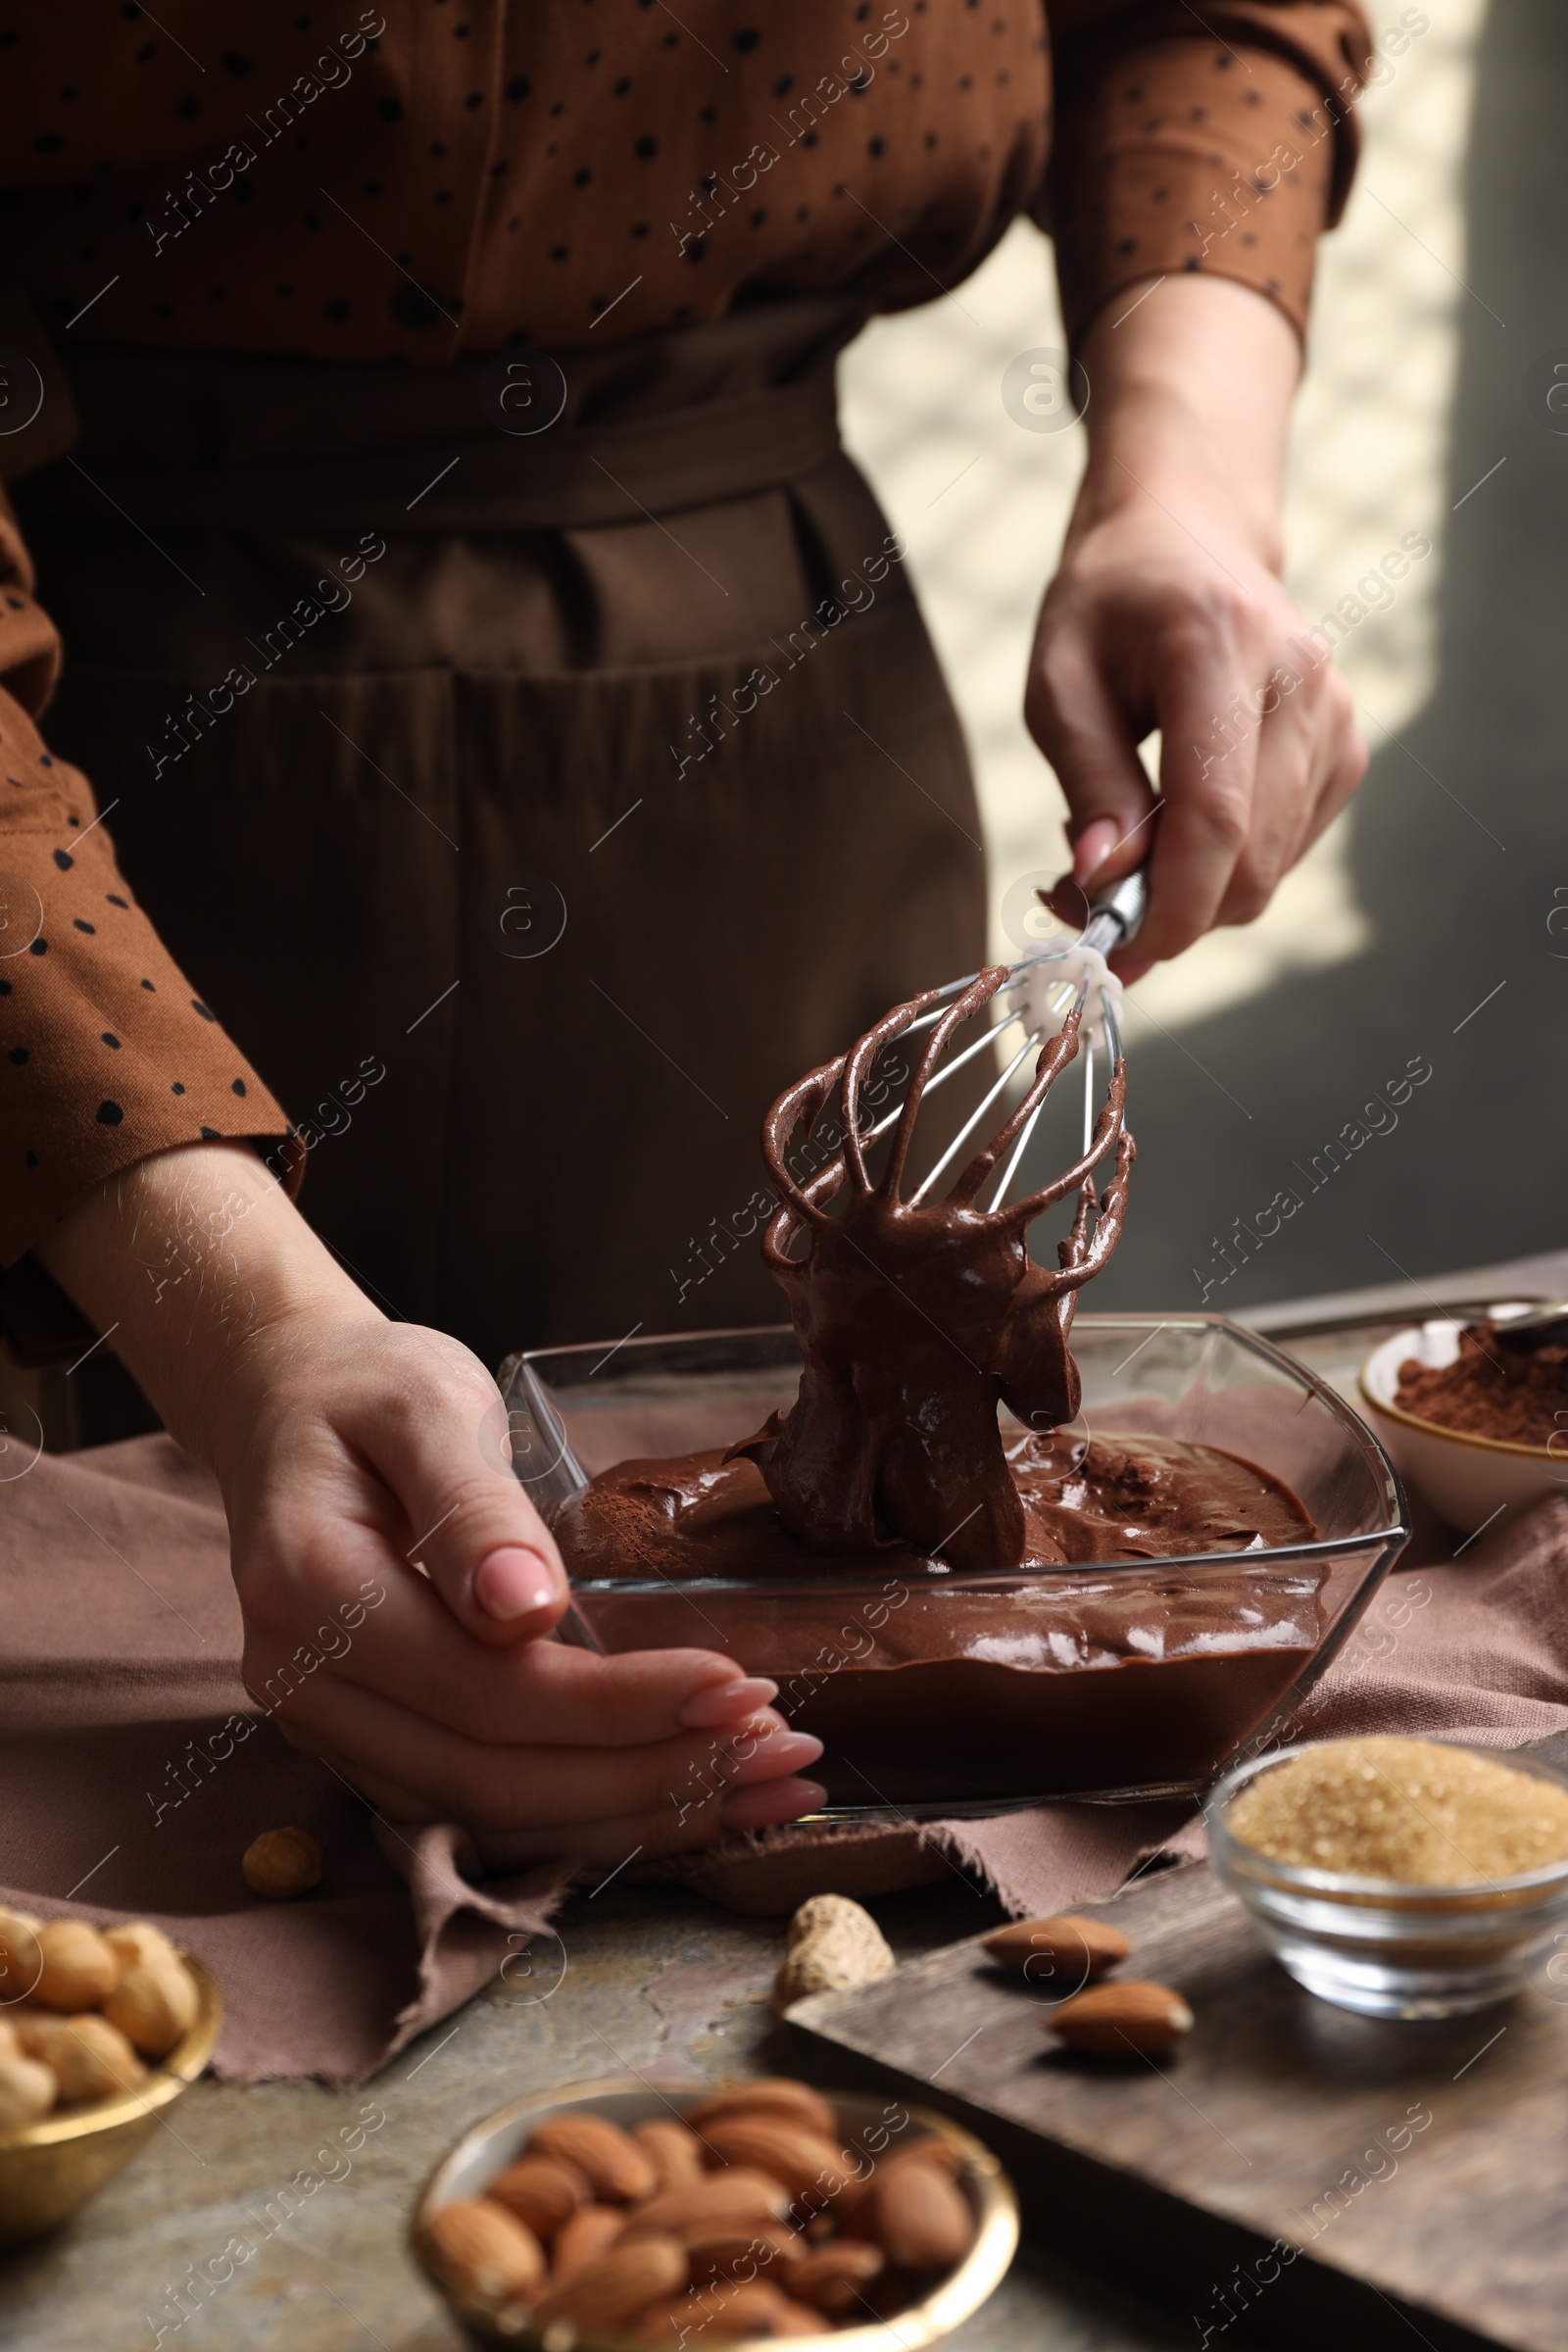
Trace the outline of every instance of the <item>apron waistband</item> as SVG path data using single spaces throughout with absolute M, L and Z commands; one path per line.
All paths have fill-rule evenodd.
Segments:
M 233 354 L 81 354 L 77 390 L 86 422 L 84 466 L 53 464 L 24 485 L 27 514 L 81 523 L 107 520 L 110 500 L 143 529 L 220 528 L 293 533 L 376 527 L 404 532 L 509 532 L 615 523 L 756 494 L 820 469 L 840 453 L 833 359 L 863 315 L 841 303 L 780 303 L 775 319 L 760 315 L 645 338 L 646 391 L 621 351 L 539 355 L 537 393 L 563 401 L 556 422 L 527 434 L 498 423 L 499 361 L 466 360 L 415 383 L 404 364 L 342 367 Z M 154 442 L 124 427 L 127 415 L 150 417 L 159 407 L 179 409 L 189 427 L 173 436 L 164 421 Z M 781 381 L 769 380 L 769 360 L 809 334 L 816 345 Z M 270 398 L 288 422 L 276 435 L 255 428 Z M 118 429 L 95 432 L 96 411 Z
M 586 427 L 561 423 L 526 439 L 510 439 L 499 430 L 462 442 L 432 442 L 364 456 L 182 472 L 115 469 L 106 476 L 60 468 L 28 484 L 27 513 L 79 521 L 103 521 L 106 495 L 145 528 L 210 527 L 307 532 L 377 526 L 418 532 L 546 529 L 611 523 L 754 494 L 812 471 L 835 457 L 840 446 L 831 377 L 672 413 L 634 425 Z

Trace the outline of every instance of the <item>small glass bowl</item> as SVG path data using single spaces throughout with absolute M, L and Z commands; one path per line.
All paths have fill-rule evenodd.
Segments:
M 1236 1837 L 1225 1823 L 1229 1803 L 1255 1778 L 1278 1767 L 1315 1742 L 1249 1760 L 1229 1772 L 1215 1787 L 1205 1807 L 1212 1864 L 1220 1880 L 1245 1905 L 1268 1947 L 1298 1984 L 1338 2007 L 1379 2017 L 1437 2019 L 1469 2013 L 1504 2000 L 1522 1989 L 1540 1956 L 1568 1925 L 1568 1858 L 1515 1877 L 1448 1886 L 1416 1886 L 1278 1862 Z M 1568 1775 L 1530 1755 L 1512 1752 L 1505 1757 L 1508 1767 L 1564 1788 Z M 1437 1743 L 1494 1762 L 1504 1760 L 1494 1748 L 1448 1741 Z

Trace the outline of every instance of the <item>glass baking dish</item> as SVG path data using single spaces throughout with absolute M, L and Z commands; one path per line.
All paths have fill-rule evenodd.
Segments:
M 1284 1480 L 1300 1496 L 1319 1532 L 1315 1539 L 1274 1548 L 959 1575 L 936 1559 L 882 1576 L 822 1561 L 821 1576 L 775 1581 L 638 1575 L 577 1579 L 564 1637 L 611 1652 L 677 1645 L 721 1649 L 780 1685 L 779 1709 L 826 1743 L 812 1776 L 825 1783 L 834 1815 L 979 1816 L 1058 1798 L 1121 1801 L 1193 1792 L 1268 1739 L 1329 1663 L 1408 1537 L 1404 1494 L 1377 1440 L 1336 1391 L 1267 1342 L 1216 1316 L 1078 1315 L 1072 1334 L 1090 1435 L 1160 1434 L 1235 1452 Z M 549 1520 L 592 1476 L 621 1460 L 723 1447 L 754 1433 L 770 1410 L 794 1400 L 801 1357 L 785 1325 L 523 1352 L 501 1367 L 514 1470 Z

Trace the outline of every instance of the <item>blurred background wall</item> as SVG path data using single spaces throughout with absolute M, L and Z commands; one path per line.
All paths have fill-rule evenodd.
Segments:
M 1568 98 L 1568 11 L 1552 0 L 1432 0 L 1429 24 L 1361 105 L 1365 161 L 1343 226 L 1323 243 L 1306 384 L 1298 408 L 1290 470 L 1288 582 L 1309 621 L 1334 611 L 1350 623 L 1337 657 L 1354 689 L 1373 761 L 1359 796 L 1250 928 L 1219 932 L 1138 986 L 1128 1026 L 1132 1117 L 1141 1148 L 1133 1215 L 1095 1304 L 1213 1308 L 1433 1273 L 1568 1241 L 1563 1073 L 1568 992 L 1568 831 L 1561 787 L 1568 743 L 1568 446 L 1544 402 L 1556 357 L 1568 365 L 1568 183 L 1560 127 Z M 1083 455 L 1081 430 L 1029 432 L 1003 408 L 1001 377 L 1018 352 L 1062 344 L 1047 241 L 1023 222 L 956 295 L 869 328 L 843 363 L 848 436 L 901 531 L 969 735 L 985 812 L 996 954 L 1010 955 L 1003 906 L 1067 864 L 1058 790 L 1021 724 L 1020 696 L 1036 608 L 1059 547 Z M 1412 531 L 1433 547 L 1380 605 L 1356 586 Z M 1254 1219 L 1285 1189 L 1301 1204 L 1263 1240 Z M 1413 1060 L 1432 1074 L 1398 1106 L 1385 1090 Z M 1403 1 L 1372 0 L 1374 29 L 1394 26 Z

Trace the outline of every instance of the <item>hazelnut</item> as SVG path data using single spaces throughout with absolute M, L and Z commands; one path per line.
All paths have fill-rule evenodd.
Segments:
M 117 1987 L 102 2003 L 102 2015 L 118 2028 L 144 2057 L 164 2059 L 191 2028 L 197 2012 L 196 1984 L 176 1954 L 168 1959 L 129 1965 Z
M 18 2130 L 49 2113 L 56 2101 L 59 2087 L 55 2075 L 45 2063 L 20 2055 L 0 2056 L 0 2133 Z
M 33 1996 L 44 2006 L 61 2012 L 76 2012 L 97 2008 L 119 1982 L 122 1964 L 98 1930 L 79 1920 L 66 1919 L 45 1924 L 36 1937 L 42 1962 Z
M 289 1900 L 304 1894 L 319 1883 L 323 1870 L 320 1847 L 310 1834 L 296 1826 L 266 1831 L 249 1844 L 241 1861 L 245 1879 L 254 1891 L 270 1900 Z
M 104 1939 L 119 1956 L 125 1971 L 138 1964 L 176 1963 L 178 1959 L 177 1950 L 165 1932 L 148 1922 L 139 1921 L 103 1930 Z
M 29 1998 L 35 1993 L 42 1968 L 42 1958 L 38 1937 L 41 1923 L 30 1915 L 0 1906 L 0 2001 L 10 2002 Z
M 146 2072 L 123 2034 L 96 2012 L 67 2017 L 32 2011 L 16 2018 L 18 2036 L 27 2057 L 41 2061 L 58 2079 L 60 2097 L 69 2103 L 100 2099 L 122 2088 L 135 2087 Z

